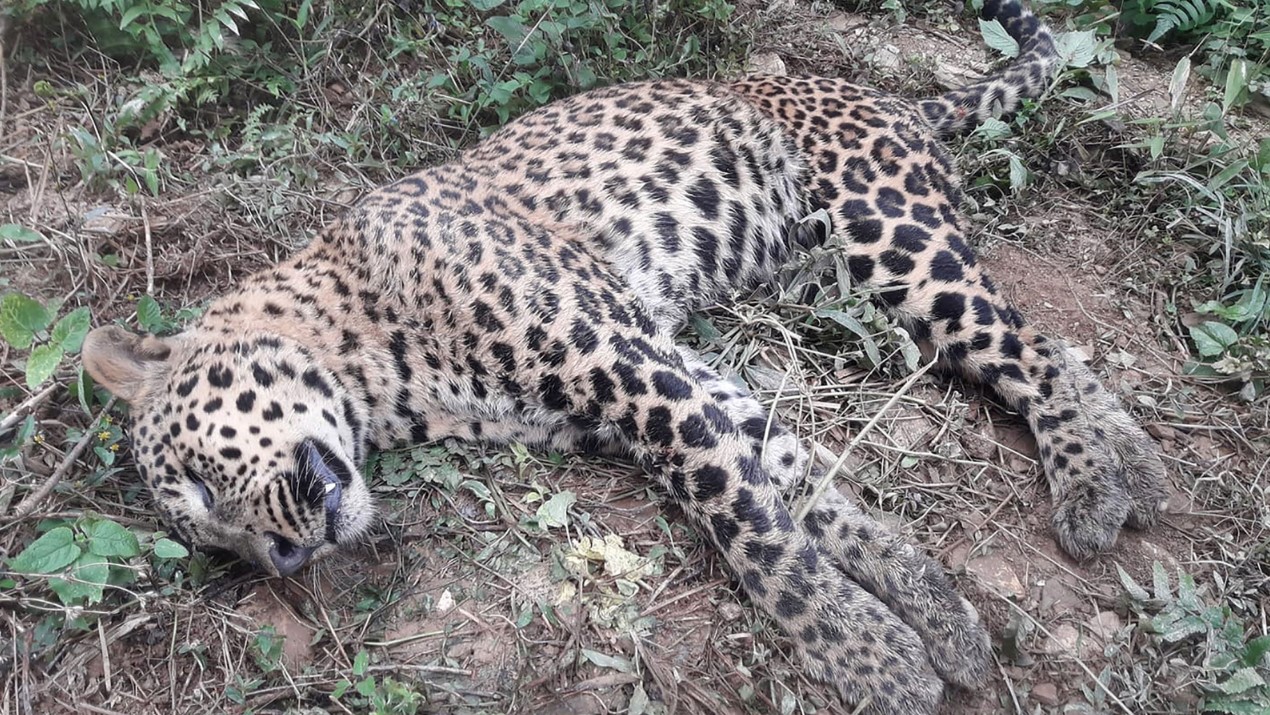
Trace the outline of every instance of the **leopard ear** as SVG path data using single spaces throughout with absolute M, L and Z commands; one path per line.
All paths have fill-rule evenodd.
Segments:
M 83 365 L 96 382 L 121 399 L 134 404 L 144 397 L 147 391 L 171 369 L 170 357 L 173 351 L 173 340 L 135 334 L 116 326 L 107 326 L 92 330 L 85 339 L 82 350 Z

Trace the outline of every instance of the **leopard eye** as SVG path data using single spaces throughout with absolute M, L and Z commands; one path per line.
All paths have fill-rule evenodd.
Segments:
M 210 511 L 214 508 L 214 499 L 210 491 L 204 481 L 192 473 L 187 472 L 187 476 L 194 485 L 198 492 L 206 509 Z

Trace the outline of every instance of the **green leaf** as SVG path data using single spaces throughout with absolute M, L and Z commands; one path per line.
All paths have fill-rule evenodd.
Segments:
M 29 243 L 38 242 L 44 240 L 43 235 L 38 232 L 18 224 L 4 224 L 0 226 L 0 240 L 6 240 L 16 242 Z
M 582 648 L 581 655 L 587 660 L 599 667 L 612 669 L 620 672 L 627 673 L 633 672 L 633 667 L 630 661 L 624 658 L 612 656 L 590 649 Z
M 1153 583 L 1153 590 L 1156 599 L 1166 602 L 1170 602 L 1173 600 L 1168 575 L 1162 563 L 1154 560 L 1152 569 Z
M 129 558 L 140 554 L 140 547 L 136 536 L 126 528 L 115 522 L 104 518 L 97 518 L 87 524 L 84 529 L 89 541 L 88 546 L 90 552 L 102 556 Z
M 355 656 L 352 667 L 352 674 L 357 677 L 364 675 L 367 669 L 369 662 L 369 656 L 368 652 L 364 650 L 360 650 Z
M 1126 591 L 1134 601 L 1141 602 L 1150 600 L 1150 594 L 1141 586 L 1118 564 L 1116 566 L 1119 578 Z
M 1238 670 L 1227 680 L 1218 685 L 1219 690 L 1227 694 L 1235 694 L 1242 693 L 1252 688 L 1266 685 L 1266 681 L 1252 668 L 1246 667 Z
M 1231 59 L 1231 68 L 1226 73 L 1226 90 L 1222 94 L 1222 114 L 1227 113 L 1235 104 L 1240 104 L 1240 100 L 1243 96 L 1243 90 L 1247 89 L 1248 83 L 1248 61 L 1241 57 Z
M 297 29 L 302 30 L 307 23 L 309 15 L 311 11 L 313 0 L 303 0 L 299 7 L 295 18 L 293 21 Z
M 507 0 L 469 0 L 472 7 L 477 10 L 482 12 L 491 10 L 502 5 Z
M 1264 635 L 1249 641 L 1241 657 L 1243 664 L 1250 667 L 1256 667 L 1261 665 L 1267 653 L 1270 652 L 1270 635 Z
M 161 538 L 155 541 L 153 548 L 154 555 L 159 558 L 166 559 L 181 559 L 189 556 L 189 552 L 187 548 L 178 542 L 167 538 Z
M 119 30 L 125 30 L 144 13 L 149 11 L 149 3 L 137 3 L 128 8 L 122 15 L 119 26 Z
M 89 330 L 91 319 L 90 310 L 86 307 L 81 307 L 67 314 L 57 322 L 51 333 L 51 342 L 60 345 L 65 352 L 74 353 L 79 351 Z
M 1029 174 L 1021 159 L 1016 155 L 1011 152 L 1008 158 L 1010 187 L 1013 192 L 1017 193 L 1026 187 Z
M 151 295 L 144 295 L 138 301 L 136 310 L 138 323 L 145 332 L 156 333 L 164 332 L 165 323 L 162 314 L 162 310 L 157 301 Z
M 53 343 L 48 343 L 34 347 L 28 357 L 26 365 L 26 381 L 28 388 L 33 390 L 42 384 L 53 375 L 60 364 L 64 354 L 61 346 Z
M 539 524 L 545 528 L 556 527 L 563 527 L 569 524 L 568 510 L 577 500 L 576 495 L 571 491 L 566 490 L 556 494 L 539 506 L 536 516 Z
M 1213 321 L 1207 321 L 1200 325 L 1190 327 L 1190 334 L 1200 356 L 1205 357 L 1214 357 L 1222 355 L 1226 349 L 1238 341 L 1238 334 L 1231 328 L 1225 324 Z
M 485 24 L 503 36 L 509 45 L 513 47 L 519 46 L 530 30 L 517 18 L 508 16 L 497 16 L 486 19 Z
M 104 586 L 108 583 L 110 572 L 109 563 L 102 556 L 90 553 L 82 553 L 76 560 L 65 578 L 54 578 L 49 581 L 49 588 L 54 591 L 64 605 L 75 605 L 81 603 L 94 604 L 102 600 L 104 593 Z
M 1020 52 L 1018 43 L 1005 29 L 1000 22 L 994 19 L 989 21 L 979 19 L 979 25 L 984 41 L 990 47 L 1000 52 L 1008 58 L 1016 58 Z
M 1185 93 L 1185 88 L 1190 75 L 1191 65 L 1189 56 L 1183 56 L 1176 65 L 1169 84 L 1169 93 L 1172 112 L 1176 112 Z
M 71 564 L 80 556 L 82 550 L 74 541 L 74 533 L 70 527 L 63 526 L 54 528 L 37 539 L 28 546 L 17 556 L 9 560 L 9 566 L 13 571 L 30 574 L 45 574 L 57 572 Z
M 1012 132 L 1011 127 L 1006 123 L 994 117 L 987 117 L 973 132 L 974 134 L 993 140 L 1009 136 Z
M 1060 56 L 1067 67 L 1082 68 L 1089 66 L 1095 58 L 1097 47 L 1095 30 L 1056 33 L 1055 43 Z
M 12 347 L 22 350 L 27 349 L 33 341 L 35 334 L 46 329 L 53 316 L 42 304 L 22 294 L 12 293 L 0 300 L 0 333 Z

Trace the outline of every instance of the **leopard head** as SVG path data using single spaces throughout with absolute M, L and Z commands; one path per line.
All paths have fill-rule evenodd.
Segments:
M 170 338 L 142 337 L 115 326 L 92 330 L 83 347 L 84 366 L 98 384 L 129 404 L 131 413 L 131 450 L 138 472 L 148 486 L 165 523 L 177 537 L 198 548 L 228 550 L 276 575 L 290 575 L 306 564 L 365 534 L 373 519 L 373 503 L 357 465 L 363 455 L 353 404 L 342 392 L 340 382 L 304 346 L 278 336 L 248 331 L 233 335 L 196 329 Z

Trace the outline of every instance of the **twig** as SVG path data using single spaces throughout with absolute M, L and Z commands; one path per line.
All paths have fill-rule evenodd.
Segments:
M 2 434 L 20 421 L 24 412 L 28 410 L 32 410 L 47 399 L 60 385 L 52 384 L 40 392 L 28 398 L 20 404 L 9 414 L 0 420 L 0 434 Z
M 146 208 L 144 203 L 141 204 L 141 212 L 144 230 L 144 237 L 146 256 L 146 291 L 147 295 L 154 296 L 154 264 L 151 227 Z
M 837 473 L 854 450 L 868 433 L 874 429 L 883 415 L 903 397 L 936 363 L 938 356 L 925 364 L 908 378 L 873 417 L 863 427 L 846 447 L 831 468 L 825 472 L 810 495 L 802 502 L 795 516 L 795 522 L 802 522 L 808 513 L 819 501 L 832 482 Z
M 0 15 L 0 139 L 3 139 L 5 132 L 7 109 L 7 69 L 5 60 L 5 56 L 7 49 L 4 42 L 4 39 L 8 29 L 8 19 L 7 15 Z
M 12 522 L 23 519 L 32 512 L 39 503 L 50 494 L 68 472 L 95 437 L 95 432 L 90 429 L 85 431 L 65 459 L 40 487 L 30 494 L 17 507 L 13 513 L 6 521 Z M 117 398 L 112 397 L 98 415 L 97 420 L 113 408 Z

